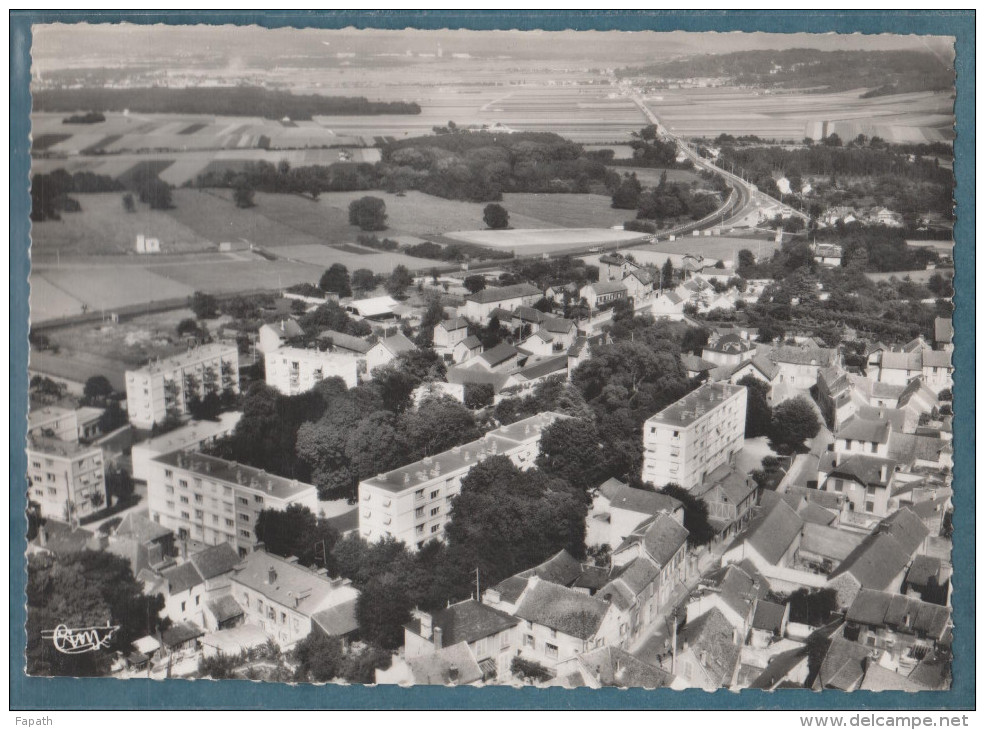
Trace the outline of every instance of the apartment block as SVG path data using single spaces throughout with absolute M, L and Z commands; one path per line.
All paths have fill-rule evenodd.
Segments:
M 285 510 L 290 504 L 303 504 L 316 513 L 318 508 L 317 489 L 312 485 L 266 473 L 262 470 L 198 453 L 188 455 L 180 451 L 160 456 L 150 461 L 148 480 L 148 503 L 151 519 L 176 533 L 182 539 L 191 539 L 211 545 L 228 542 L 242 555 L 248 554 L 256 544 L 254 529 L 260 512 L 265 509 Z
M 343 378 L 348 388 L 355 387 L 358 383 L 360 368 L 365 369 L 365 358 L 361 358 L 349 353 L 290 347 L 283 347 L 265 355 L 265 373 L 266 383 L 286 395 L 295 395 L 310 390 L 322 380 L 333 377 Z
M 539 454 L 539 442 L 542 430 L 565 415 L 552 412 L 544 412 L 490 432 L 476 441 L 362 481 L 359 486 L 359 519 L 360 535 L 371 543 L 389 535 L 415 549 L 432 539 L 443 539 L 443 528 L 448 521 L 453 499 L 460 492 L 462 479 L 475 464 L 493 455 L 506 455 L 520 469 L 530 468 Z
M 100 510 L 107 505 L 107 495 L 104 476 L 104 460 L 101 448 L 88 446 L 44 436 L 31 436 L 28 441 L 27 452 L 28 478 L 28 500 L 39 504 L 42 516 L 71 524 Z
M 235 345 L 207 344 L 169 358 L 154 362 L 138 370 L 126 371 L 127 405 L 129 420 L 135 426 L 141 428 L 151 428 L 154 424 L 163 422 L 169 414 L 177 417 L 189 413 L 188 403 L 196 396 L 201 398 L 209 394 L 220 394 L 227 391 L 239 393 L 239 369 L 238 352 Z
M 710 473 L 730 460 L 742 447 L 744 438 L 747 396 L 745 387 L 722 382 L 705 384 L 645 421 L 643 438 L 644 450 L 643 480 L 659 487 L 675 482 L 688 490 L 701 484 Z
M 132 475 L 134 479 L 147 482 L 151 471 L 151 461 L 158 456 L 178 451 L 195 452 L 232 433 L 241 417 L 241 412 L 227 412 L 219 415 L 216 421 L 190 421 L 185 425 L 162 435 L 148 439 L 133 446 L 131 451 Z
M 30 408 L 28 415 L 28 433 L 32 435 L 51 437 L 68 442 L 74 442 L 79 440 L 79 424 L 77 412 L 72 410 L 55 406 L 47 406 L 39 408 Z

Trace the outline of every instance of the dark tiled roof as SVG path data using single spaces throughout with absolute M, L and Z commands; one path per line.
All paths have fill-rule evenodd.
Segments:
M 515 614 L 519 618 L 539 624 L 576 638 L 586 640 L 594 636 L 598 630 L 609 606 L 603 602 L 578 591 L 537 579 L 534 584 L 529 586 Z
M 373 345 L 358 337 L 344 333 L 332 330 L 324 330 L 319 335 L 319 339 L 324 340 L 331 340 L 334 347 L 362 354 L 367 353 Z
M 779 633 L 782 626 L 783 620 L 786 610 L 786 605 L 774 603 L 765 600 L 761 600 L 757 602 L 752 621 L 752 628 L 760 630 L 769 631 Z
M 173 568 L 162 571 L 161 575 L 168 583 L 170 594 L 180 593 L 204 582 L 203 578 L 193 563 L 189 561 Z
M 244 614 L 243 610 L 231 595 L 224 595 L 208 602 L 208 606 L 217 621 L 221 623 Z
M 445 330 L 451 332 L 467 328 L 468 326 L 468 320 L 463 317 L 455 317 L 457 318 L 441 321 L 438 326 L 439 326 Z
M 658 514 L 646 529 L 643 535 L 643 547 L 658 565 L 662 567 L 669 563 L 685 543 L 689 533 L 678 521 L 666 514 Z
M 568 360 L 566 353 L 561 355 L 547 358 L 533 365 L 527 367 L 519 371 L 516 375 L 532 380 L 554 374 L 559 374 L 563 371 L 567 372 Z
M 852 551 L 832 574 L 831 579 L 846 573 L 851 574 L 863 588 L 882 590 L 889 586 L 895 577 L 906 567 L 914 553 L 929 533 L 920 519 L 911 510 L 903 509 L 886 518 Z
M 606 646 L 581 654 L 578 661 L 605 687 L 637 687 L 651 689 L 669 686 L 673 679 L 673 675 L 666 671 L 643 662 L 620 648 Z
M 356 615 L 356 602 L 355 600 L 332 606 L 312 614 L 311 619 L 329 636 L 344 636 L 358 630 L 358 621 Z
M 562 550 L 545 562 L 531 569 L 520 573 L 518 577 L 527 578 L 533 575 L 552 583 L 568 586 L 572 585 L 582 573 L 582 564 L 566 550 Z
M 737 538 L 736 545 L 744 541 L 754 549 L 771 564 L 777 564 L 803 529 L 804 521 L 784 500 L 780 500 L 767 511 L 752 520 L 744 533 Z
M 609 281 L 592 283 L 586 286 L 594 291 L 595 295 L 602 295 L 628 291 L 626 285 L 620 281 Z
M 907 596 L 862 588 L 846 614 L 847 621 L 908 633 L 914 633 L 938 640 L 942 637 L 947 628 L 950 617 L 950 611 L 947 607 L 929 603 Z
M 855 416 L 846 421 L 836 432 L 836 438 L 873 442 L 884 444 L 888 442 L 891 430 L 888 420 L 866 420 Z
M 520 597 L 526 588 L 528 583 L 528 579 L 518 576 L 512 576 L 502 581 L 493 588 L 498 592 L 502 600 L 508 603 L 514 604 Z
M 447 645 L 463 642 L 470 644 L 479 640 L 499 633 L 517 625 L 520 621 L 508 614 L 471 599 L 450 606 L 434 613 L 432 618 L 433 626 L 441 629 L 443 642 Z
M 600 492 L 610 501 L 611 507 L 652 516 L 664 511 L 672 513 L 682 507 L 682 503 L 673 497 L 655 492 L 634 488 L 614 478 L 610 478 L 600 486 Z
M 232 571 L 241 560 L 235 549 L 229 543 L 221 543 L 191 555 L 189 560 L 195 567 L 203 578 L 207 580 Z
M 682 641 L 686 641 L 696 657 L 700 658 L 704 654 L 702 665 L 708 674 L 720 685 L 727 685 L 730 681 L 740 656 L 740 647 L 733 642 L 733 626 L 718 608 L 713 608 L 685 626 L 682 632 Z
M 84 528 L 73 528 L 67 524 L 48 519 L 40 529 L 39 534 L 31 543 L 41 546 L 41 539 L 40 530 L 45 531 L 45 544 L 43 548 L 57 555 L 60 554 L 64 555 L 81 551 L 91 547 L 96 534 Z
M 163 631 L 162 636 L 164 645 L 168 647 L 173 647 L 204 635 L 205 631 L 193 623 L 189 622 L 180 622 Z
M 493 366 L 498 365 L 516 356 L 518 352 L 514 346 L 508 343 L 503 342 L 484 352 L 479 356 L 488 363 Z
M 464 642 L 444 647 L 432 653 L 406 660 L 415 685 L 447 685 L 451 684 L 462 685 L 475 683 L 483 679 L 483 672 L 468 646 Z
M 466 349 L 471 350 L 481 348 L 482 344 L 480 339 L 474 335 L 468 335 L 460 344 L 464 346 Z
M 123 519 L 114 532 L 114 536 L 132 538 L 141 543 L 158 540 L 172 534 L 171 530 L 140 514 L 130 512 Z
M 853 454 L 849 456 L 839 455 L 839 462 L 836 467 L 832 463 L 834 455 L 830 452 L 825 452 L 820 462 L 819 469 L 828 473 L 829 477 L 847 478 L 868 486 L 885 486 L 892 478 L 898 465 L 896 461 L 879 457 L 860 454 Z M 885 470 L 885 478 L 882 477 Z
M 869 649 L 862 645 L 839 636 L 832 639 L 821 666 L 816 683 L 823 688 L 831 688 L 846 691 L 852 690 L 863 679 L 865 663 L 869 655 Z
M 553 334 L 565 334 L 574 330 L 576 326 L 574 322 L 568 319 L 553 317 L 546 317 L 542 322 L 542 328 Z
M 828 367 L 834 359 L 834 350 L 828 348 L 806 347 L 791 345 L 786 345 L 775 348 L 770 355 L 772 362 L 801 365 L 815 365 L 821 367 Z

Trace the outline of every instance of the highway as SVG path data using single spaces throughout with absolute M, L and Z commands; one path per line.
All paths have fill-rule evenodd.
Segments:
M 683 139 L 670 131 L 647 105 L 638 89 L 633 88 L 628 91 L 623 90 L 639 108 L 649 122 L 655 126 L 658 135 L 665 140 L 674 142 L 680 152 L 686 155 L 696 168 L 707 170 L 722 177 L 731 184 L 740 197 L 739 201 L 728 210 L 728 203 L 712 215 L 694 224 L 689 224 L 683 232 L 711 227 L 717 219 L 719 226 L 728 227 L 737 224 L 764 207 L 774 207 L 792 215 L 802 218 L 805 222 L 809 221 L 809 216 L 763 193 L 743 178 L 719 167 L 712 162 L 700 156 L 696 150 Z M 661 233 L 660 235 L 675 234 L 675 230 Z M 722 213 L 730 217 L 722 220 Z

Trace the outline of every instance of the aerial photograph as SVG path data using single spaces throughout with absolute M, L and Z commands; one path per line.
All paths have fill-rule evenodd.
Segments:
M 893 34 L 302 29 L 250 26 L 51 23 L 31 27 L 29 407 L 26 444 L 26 674 L 32 677 L 249 680 L 271 683 L 676 690 L 940 691 L 952 688 L 952 487 L 955 68 L 954 37 Z

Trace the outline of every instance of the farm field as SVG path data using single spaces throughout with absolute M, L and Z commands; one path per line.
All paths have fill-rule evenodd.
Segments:
M 621 176 L 625 174 L 636 174 L 637 178 L 644 187 L 654 187 L 658 185 L 662 174 L 666 172 L 668 182 L 675 183 L 679 182 L 687 184 L 701 181 L 701 177 L 693 170 L 676 169 L 642 168 L 623 166 L 611 166 L 612 170 Z
M 871 136 L 879 136 L 890 142 L 933 142 L 953 139 L 953 94 L 922 92 L 861 99 L 862 89 L 832 94 L 787 93 L 767 94 L 760 90 L 731 88 L 705 88 L 701 89 L 661 90 L 648 95 L 645 102 L 672 132 L 687 137 L 717 137 L 720 133 L 799 141 L 808 136 L 817 139 L 835 132 L 844 139 L 850 139 L 861 133 Z
M 596 246 L 610 246 L 629 245 L 647 238 L 646 234 L 618 230 L 591 228 L 569 228 L 565 229 L 515 229 L 494 231 L 490 230 L 456 231 L 445 234 L 445 238 L 472 244 L 513 251 L 520 255 L 583 249 Z
M 633 218 L 633 211 L 615 209 L 611 207 L 611 200 L 609 196 L 593 194 L 558 194 L 508 193 L 503 196 L 502 204 L 510 214 L 510 225 L 516 228 L 567 227 L 575 228 L 590 227 L 608 227 L 621 225 L 628 219 Z M 541 225 L 520 225 L 521 217 L 537 220 Z
M 170 279 L 165 273 L 136 266 L 116 266 L 111 265 L 85 268 L 72 267 L 43 269 L 32 275 L 32 281 L 37 275 L 79 301 L 87 304 L 90 311 L 110 310 L 114 308 L 134 305 L 150 300 L 170 299 L 190 296 L 195 290 L 180 282 Z
M 664 241 L 628 249 L 638 261 L 645 264 L 662 265 L 670 254 L 681 256 L 685 254 L 699 255 L 711 260 L 712 264 L 719 259 L 733 262 L 739 250 L 749 249 L 757 258 L 769 257 L 779 248 L 779 244 L 772 239 L 725 236 L 703 236 L 686 236 L 672 242 Z
M 178 221 L 166 211 L 152 210 L 146 205 L 137 202 L 137 210 L 133 213 L 125 212 L 122 202 L 123 193 L 73 194 L 83 209 L 76 213 L 63 213 L 60 221 L 45 221 L 32 223 L 32 256 L 53 257 L 56 252 L 60 255 L 91 255 L 122 254 L 134 251 L 136 236 L 141 234 L 161 240 L 162 251 L 177 253 L 207 250 L 210 241 Z
M 292 262 L 298 262 L 314 266 L 317 274 L 335 263 L 342 263 L 351 271 L 361 268 L 369 269 L 378 274 L 388 274 L 398 265 L 403 265 L 412 270 L 426 270 L 434 267 L 449 266 L 448 262 L 415 257 L 395 252 L 382 252 L 367 248 L 351 245 L 339 247 L 314 244 L 282 247 L 277 249 L 277 255 L 285 258 Z M 312 283 L 319 276 L 312 276 Z

